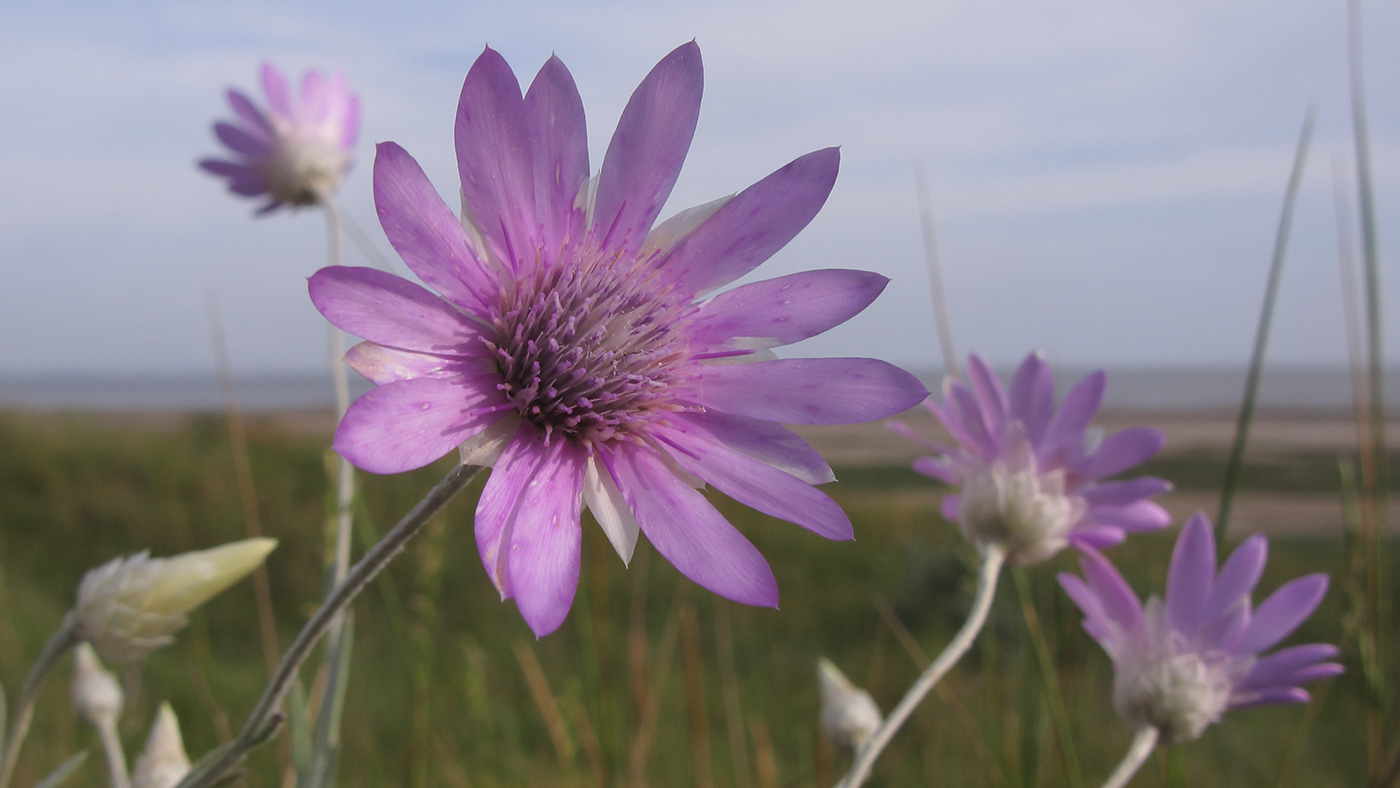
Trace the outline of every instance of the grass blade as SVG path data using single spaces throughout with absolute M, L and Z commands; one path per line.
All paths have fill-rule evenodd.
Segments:
M 1277 230 L 1264 301 L 1261 310 L 1233 445 L 1222 490 L 1220 508 L 1215 523 L 1215 537 L 1218 544 L 1223 543 L 1235 494 L 1238 487 L 1269 336 L 1296 199 L 1301 183 L 1314 126 L 1315 114 L 1311 107 L 1306 114 L 1298 142 Z
M 70 778 L 85 761 L 88 753 L 85 749 L 71 756 L 49 775 L 34 787 L 36 788 L 56 788 Z

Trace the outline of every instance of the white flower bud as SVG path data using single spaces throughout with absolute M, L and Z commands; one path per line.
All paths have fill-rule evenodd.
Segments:
M 113 560 L 87 573 L 79 585 L 75 616 L 78 636 L 91 643 L 104 660 L 127 663 L 137 661 L 156 649 L 173 641 L 173 635 L 188 622 L 185 614 L 254 571 L 276 545 L 276 539 L 256 538 L 163 559 L 151 559 L 145 552 Z
M 881 713 L 869 693 L 854 686 L 830 660 L 823 658 L 817 663 L 822 701 L 820 715 L 822 733 L 835 745 L 857 748 L 879 728 L 882 722 Z
M 178 720 L 169 703 L 163 703 L 159 709 L 142 753 L 135 763 L 131 788 L 172 788 L 190 771 L 191 763 L 184 749 Z
M 123 706 L 123 692 L 117 678 L 104 668 L 93 648 L 85 643 L 80 643 L 74 653 L 74 674 L 71 689 L 71 699 L 75 710 L 83 720 L 98 728 L 115 724 Z

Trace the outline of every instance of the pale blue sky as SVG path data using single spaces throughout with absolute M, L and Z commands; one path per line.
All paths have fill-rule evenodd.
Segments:
M 253 220 L 253 202 L 234 199 L 194 161 L 219 151 L 209 125 L 228 114 L 222 92 L 233 84 L 252 90 L 263 58 L 299 75 L 308 66 L 343 70 L 362 98 L 366 118 L 354 168 L 339 201 L 385 254 L 391 254 L 373 218 L 369 174 L 374 141 L 395 140 L 416 156 L 445 196 L 457 193 L 451 130 L 461 79 L 484 44 L 500 50 L 526 82 L 552 51 L 571 68 L 586 102 L 595 167 L 627 95 L 661 55 L 694 37 L 707 68 L 705 104 L 688 162 L 666 214 L 741 189 L 805 151 L 841 144 L 842 173 L 827 207 L 796 241 L 756 273 L 759 279 L 819 266 L 880 270 L 895 283 L 867 314 L 797 349 L 804 355 L 870 355 L 921 368 L 937 363 L 912 172 L 922 164 L 929 174 L 957 344 L 1009 365 L 1034 347 L 1073 365 L 1243 363 L 1248 354 L 1294 143 L 1308 103 L 1318 107 L 1318 128 L 1282 290 L 1272 359 L 1292 363 L 1340 363 L 1345 357 L 1331 180 L 1334 158 L 1351 180 L 1344 3 L 1337 0 L 1266 0 L 899 2 L 800 1 L 435 3 L 244 2 L 47 3 L 11 0 L 0 7 L 0 338 L 0 374 L 65 371 L 202 372 L 212 368 L 205 293 L 218 294 L 235 367 L 245 371 L 313 370 L 325 366 L 325 325 L 306 298 L 304 278 L 325 263 L 324 221 L 313 211 Z M 1383 264 L 1400 245 L 1400 5 L 1367 2 L 1366 60 Z M 1400 359 L 1400 282 L 1387 264 L 1388 356 Z M 353 245 L 347 262 L 365 264 Z

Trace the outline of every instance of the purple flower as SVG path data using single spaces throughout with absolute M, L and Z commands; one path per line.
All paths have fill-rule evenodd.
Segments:
M 1294 646 L 1260 657 L 1311 615 L 1329 585 L 1325 574 L 1298 577 L 1279 588 L 1254 612 L 1250 596 L 1266 564 L 1267 540 L 1258 534 L 1241 543 L 1217 574 L 1214 537 L 1207 517 L 1197 513 L 1183 527 L 1171 560 L 1164 603 L 1154 595 L 1145 607 L 1109 561 L 1096 552 L 1087 550 L 1080 562 L 1086 579 L 1061 573 L 1059 582 L 1085 615 L 1083 627 L 1110 655 L 1116 670 L 1114 703 L 1119 715 L 1135 726 L 1155 726 L 1166 744 L 1194 739 L 1229 710 L 1265 704 L 1308 702 L 1310 695 L 1298 685 L 1343 672 L 1341 665 L 1325 661 L 1339 654 L 1336 647 L 1324 643 Z
M 943 499 L 942 512 L 948 520 L 958 522 L 965 536 L 975 544 L 1000 543 L 1006 548 L 1009 562 L 1023 566 L 1043 561 L 1072 543 L 1077 547 L 1107 547 L 1123 542 L 1126 532 L 1154 530 L 1169 524 L 1169 514 L 1147 498 L 1171 489 L 1169 482 L 1151 477 L 1102 481 L 1150 458 L 1162 447 L 1165 438 L 1156 430 L 1132 427 L 1097 441 L 1087 427 L 1100 406 L 1107 378 L 1102 371 L 1089 375 L 1071 390 L 1057 411 L 1054 402 L 1054 381 L 1049 366 L 1034 352 L 1017 369 L 1008 395 L 987 363 L 975 354 L 968 358 L 969 386 L 951 377 L 944 382 L 944 404 L 924 403 L 960 444 L 955 448 L 924 440 L 900 423 L 893 428 L 928 447 L 938 455 L 918 459 L 912 466 L 917 472 L 962 489 Z
M 909 409 L 928 393 L 911 375 L 881 361 L 866 359 L 775 359 L 769 349 L 822 333 L 866 308 L 887 283 L 879 274 L 844 270 L 813 271 L 745 285 L 697 300 L 754 269 L 794 237 L 818 212 L 833 186 L 840 158 L 835 148 L 808 153 L 737 195 L 688 210 L 653 228 L 686 156 L 698 115 L 703 80 L 699 48 L 690 42 L 667 55 L 632 94 L 594 180 L 590 173 L 583 108 L 571 75 L 556 57 L 546 62 L 523 98 L 515 76 L 499 54 L 487 48 L 466 76 L 457 113 L 456 146 L 463 198 L 462 221 L 445 205 L 416 162 L 395 143 L 380 144 L 374 168 L 375 201 L 386 235 L 412 271 L 438 293 L 372 268 L 325 268 L 310 279 L 311 300 L 332 323 L 367 340 L 347 353 L 347 362 L 378 386 L 354 403 L 338 426 L 334 448 L 358 467 L 383 474 L 418 468 L 458 448 L 464 463 L 493 466 L 476 511 L 476 536 L 482 561 L 503 598 L 514 598 L 529 627 L 542 636 L 560 626 L 571 605 L 580 571 L 581 510 L 586 505 L 624 560 L 630 559 L 639 529 L 680 571 L 707 589 L 742 603 L 776 606 L 779 593 L 765 558 L 696 490 L 708 483 L 738 501 L 832 539 L 852 539 L 851 523 L 838 506 L 813 486 L 833 480 L 830 468 L 812 448 L 779 423 L 818 424 L 861 422 Z
M 358 97 L 350 93 L 343 74 L 337 73 L 328 79 L 320 71 L 309 70 L 303 79 L 300 102 L 293 96 L 282 73 L 269 63 L 263 64 L 261 77 L 269 108 L 264 112 L 238 90 L 230 89 L 227 96 L 237 119 L 233 122 L 219 122 L 214 125 L 215 136 L 231 150 L 231 160 L 209 158 L 200 161 L 200 167 L 227 180 L 230 192 L 249 197 L 268 195 L 272 200 L 258 211 L 262 215 L 283 205 L 308 206 L 327 200 L 335 192 L 350 165 L 351 153 L 359 131 L 360 109 Z

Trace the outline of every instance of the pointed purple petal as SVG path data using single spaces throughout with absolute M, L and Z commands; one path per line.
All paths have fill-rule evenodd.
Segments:
M 545 460 L 537 429 L 527 423 L 523 423 L 495 463 L 479 498 L 475 515 L 475 537 L 483 565 L 503 600 L 514 595 L 508 564 L 509 551 L 501 549 L 509 543 L 523 499 L 541 464 Z
M 1046 428 L 1054 411 L 1054 382 L 1052 372 L 1039 353 L 1030 353 L 1018 368 L 1013 378 L 1009 399 L 1009 409 L 1012 417 L 1022 422 L 1033 445 L 1039 445 L 1044 438 Z
M 1071 390 L 1058 410 L 1050 419 L 1042 443 L 1046 450 L 1062 449 L 1073 458 L 1082 449 L 1084 434 L 1089 424 L 1099 409 L 1106 384 L 1106 374 L 1100 370 L 1084 378 Z
M 360 98 L 356 95 L 347 95 L 346 100 L 346 107 L 344 112 L 340 142 L 342 149 L 349 151 L 354 147 L 358 138 L 362 116 Z
M 727 414 L 717 411 L 677 413 L 672 419 L 706 431 L 720 443 L 755 460 L 778 469 L 809 484 L 823 484 L 836 480 L 832 470 L 820 454 L 798 435 L 780 424 Z
M 1328 586 L 1328 577 L 1324 574 L 1315 574 L 1293 580 L 1277 589 L 1256 611 L 1240 647 L 1241 651 L 1257 653 L 1268 649 L 1299 626 L 1315 609 L 1325 594 Z
M 599 176 L 593 221 L 604 250 L 639 249 L 674 186 L 694 134 L 699 112 L 704 80 L 699 47 L 692 41 L 673 50 L 647 75 L 628 101 L 607 149 Z
M 1084 626 L 1091 636 L 1107 649 L 1109 640 L 1112 636 L 1113 626 L 1098 596 L 1078 577 L 1068 573 L 1058 573 L 1057 579 L 1063 589 L 1084 615 Z
M 270 63 L 264 63 L 261 72 L 261 76 L 264 92 L 268 99 L 268 103 L 271 110 L 285 120 L 291 121 L 294 116 L 289 89 L 285 78 L 280 71 Z
M 236 178 L 242 178 L 261 177 L 257 171 L 245 164 L 237 163 L 216 159 L 204 159 L 199 161 L 199 166 L 208 172 L 221 177 Z
M 683 574 L 700 585 L 726 598 L 745 604 L 776 607 L 778 603 L 777 583 L 767 563 L 758 550 L 695 490 L 683 483 L 656 457 L 644 450 L 623 445 L 609 459 L 609 466 L 620 490 L 646 536 L 659 552 Z
M 1181 531 L 1170 562 L 1165 601 L 1169 622 L 1173 628 L 1189 638 L 1193 637 L 1204 623 L 1207 614 L 1206 602 L 1209 597 L 1216 569 L 1216 557 L 1214 539 L 1209 522 L 1198 512 L 1190 518 Z
M 516 515 L 509 539 L 508 576 L 520 613 L 538 638 L 548 634 L 562 625 L 571 607 L 579 579 L 581 555 L 581 494 L 587 455 L 579 445 L 569 440 L 556 440 L 552 448 L 538 447 L 536 454 L 547 454 L 534 472 Z M 533 439 L 543 440 L 537 431 Z
M 965 436 L 968 440 L 963 445 L 988 463 L 998 457 L 1001 447 L 999 433 L 990 432 L 980 404 L 975 394 L 960 381 L 950 378 L 945 380 L 944 390 L 945 408 L 956 415 L 957 423 L 963 428 Z M 961 442 L 964 436 L 958 436 Z
M 807 226 L 824 204 L 835 182 L 839 165 L 839 149 L 828 148 L 802 156 L 746 189 L 725 204 L 680 243 L 662 264 L 668 276 L 674 277 L 681 292 L 694 293 L 706 292 L 739 278 L 767 260 Z
M 1261 577 L 1267 558 L 1267 540 L 1261 535 L 1254 535 L 1239 545 L 1224 564 L 1214 582 L 1206 607 L 1207 611 L 1220 611 L 1228 609 L 1240 598 L 1248 598 Z
M 496 286 L 471 247 L 470 242 L 456 214 L 444 203 L 418 164 L 403 148 L 392 142 L 378 144 L 373 175 L 376 210 L 389 241 L 411 270 L 422 280 L 458 306 L 477 314 L 486 313 L 485 299 L 495 295 Z
M 1170 491 L 1172 487 L 1171 483 L 1157 477 L 1138 477 L 1132 479 L 1092 483 L 1080 489 L 1078 494 L 1092 505 L 1123 506 Z
M 968 378 L 979 404 L 984 420 L 992 434 L 1000 435 L 1005 426 L 1009 408 L 1008 400 L 994 371 L 979 355 L 971 354 L 968 358 Z
M 275 131 L 262 112 L 241 92 L 235 89 L 230 89 L 227 93 L 228 100 L 236 116 L 244 122 L 246 132 L 267 141 L 275 136 Z
M 959 474 L 952 469 L 945 461 L 935 457 L 921 457 L 913 461 L 911 467 L 916 472 L 947 484 L 955 486 L 959 484 L 960 480 Z
M 524 97 L 525 111 L 533 146 L 534 189 L 536 204 L 536 215 L 542 226 L 542 243 L 545 254 L 559 254 L 566 241 L 576 245 L 581 242 L 584 229 L 584 211 L 574 208 L 580 189 L 590 174 L 584 108 L 574 81 L 569 71 L 557 57 L 551 56 L 538 73 Z
M 1121 506 L 1101 505 L 1092 505 L 1085 519 L 1096 524 L 1110 526 L 1134 533 L 1158 530 L 1170 524 L 1171 515 L 1159 505 L 1150 501 L 1138 501 L 1133 503 Z
M 696 374 L 699 384 L 698 403 L 735 415 L 790 424 L 846 424 L 863 422 L 896 414 L 915 406 L 927 395 L 926 389 L 910 374 L 885 362 L 872 359 L 823 358 L 819 359 L 787 359 L 745 364 L 698 366 Z
M 1252 693 L 1245 693 L 1237 699 L 1232 699 L 1230 709 L 1239 710 L 1266 705 L 1293 704 L 1302 704 L 1307 703 L 1311 700 L 1311 696 L 1307 691 L 1297 688 L 1290 688 L 1286 689 L 1276 689 Z
M 484 377 L 496 372 L 495 364 L 483 346 L 481 354 L 471 357 L 448 357 L 389 348 L 368 341 L 357 344 L 346 353 L 344 360 L 358 373 L 378 386 L 394 381 L 425 377 L 432 378 L 464 377 L 469 378 Z
M 755 345 L 742 339 L 758 338 L 760 348 L 786 345 L 817 335 L 849 319 L 867 307 L 890 281 L 882 275 L 861 271 L 839 270 L 816 270 L 736 287 L 702 303 L 690 331 L 697 353 L 736 348 L 752 349 Z
M 487 47 L 473 64 L 464 82 L 460 97 L 454 135 L 463 196 L 485 237 L 501 260 L 511 267 L 534 264 L 538 241 L 534 188 L 535 176 L 530 134 L 524 103 L 516 77 L 501 55 Z
M 251 159 L 261 159 L 267 157 L 269 153 L 268 144 L 238 127 L 226 122 L 217 122 L 214 127 L 217 138 L 230 149 Z
M 376 269 L 347 267 L 322 268 L 308 280 L 312 302 L 331 323 L 356 336 L 387 346 L 409 350 L 452 355 L 475 355 L 481 342 L 480 335 L 467 318 L 427 290 L 404 279 Z
M 1285 681 L 1285 677 L 1292 675 L 1301 670 L 1337 656 L 1340 650 L 1329 644 L 1306 644 L 1283 649 L 1273 654 L 1259 658 L 1242 684 L 1245 689 L 1261 689 L 1272 686 L 1287 685 L 1294 685 L 1298 682 Z
M 1125 539 L 1125 534 L 1122 529 L 1105 525 L 1095 524 L 1077 526 L 1068 534 L 1068 540 L 1077 549 L 1082 550 L 1086 548 L 1097 550 L 1115 546 L 1122 543 Z
M 851 522 L 842 509 L 826 495 L 812 486 L 786 473 L 730 449 L 694 425 L 680 425 L 680 429 L 656 430 L 655 436 L 673 447 L 671 457 L 681 468 L 706 482 L 735 500 L 767 514 L 797 524 L 831 540 L 848 540 L 854 538 Z
M 1142 606 L 1136 594 L 1109 561 L 1096 551 L 1084 550 L 1081 554 L 1080 564 L 1089 587 L 1102 605 L 1106 617 L 1122 630 L 1133 631 L 1141 624 L 1143 615 Z
M 1117 432 L 1105 438 L 1082 468 L 1081 473 L 1085 478 L 1098 479 L 1114 475 L 1142 463 L 1155 455 L 1165 443 L 1165 436 L 1158 430 L 1140 427 L 1134 427 Z
M 358 468 L 380 474 L 397 473 L 425 466 L 442 457 L 461 443 L 500 418 L 500 412 L 491 412 L 491 406 L 500 404 L 502 397 L 495 389 L 472 388 L 459 379 L 420 378 L 393 382 L 372 389 L 352 403 L 337 428 L 333 448 Z

